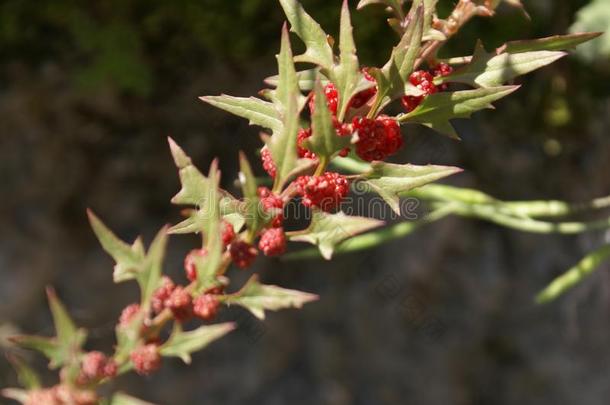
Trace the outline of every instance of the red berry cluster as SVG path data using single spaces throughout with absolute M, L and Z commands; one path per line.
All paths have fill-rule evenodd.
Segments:
M 304 206 L 320 208 L 325 211 L 334 211 L 349 192 L 349 183 L 345 177 L 338 173 L 332 172 L 327 172 L 320 176 L 301 176 L 297 178 L 295 182 L 298 194 L 302 197 L 302 202 Z
M 283 210 L 284 204 L 282 198 L 271 192 L 270 188 L 263 187 L 259 187 L 257 191 L 262 205 L 263 209 L 268 211 L 274 209 Z M 283 213 L 279 212 L 271 221 L 271 226 L 276 228 L 281 227 L 283 223 L 284 217 Z
M 285 234 L 282 228 L 271 228 L 264 231 L 261 236 L 259 243 L 259 249 L 267 256 L 278 256 L 284 253 L 286 249 L 286 239 Z
M 449 65 L 445 63 L 440 63 L 434 67 L 429 71 L 420 70 L 412 73 L 409 78 L 409 82 L 414 86 L 423 92 L 423 94 L 418 96 L 411 96 L 407 95 L 402 98 L 402 103 L 406 111 L 410 112 L 419 106 L 426 97 L 439 91 L 443 91 L 447 90 L 447 84 L 443 84 L 437 87 L 434 83 L 434 79 L 438 77 L 450 75 L 453 71 L 453 68 Z
M 23 405 L 96 405 L 100 403 L 100 400 L 94 391 L 86 390 L 82 390 L 65 384 L 61 384 L 50 388 L 40 389 L 35 389 L 28 392 Z
M 104 353 L 97 351 L 91 351 L 82 356 L 81 363 L 81 369 L 77 380 L 79 384 L 83 385 L 100 380 L 104 378 L 111 378 L 116 376 L 118 367 L 116 363 L 113 359 L 109 359 Z
M 357 136 L 356 147 L 356 152 L 359 157 L 365 161 L 382 160 L 398 151 L 403 143 L 399 125 L 395 120 L 387 116 L 380 116 L 373 120 L 369 118 L 359 117 L 354 118 L 352 125 L 353 125 L 354 132 Z
M 160 368 L 162 358 L 159 352 L 159 345 L 152 343 L 141 345 L 133 350 L 130 355 L 130 359 L 136 372 L 141 375 L 148 375 Z
M 356 109 L 360 108 L 365 105 L 368 101 L 376 95 L 377 91 L 377 87 L 375 86 L 360 92 L 353 96 L 352 100 L 350 102 L 350 107 Z M 365 79 L 376 84 L 376 80 L 369 74 L 368 69 L 364 68 L 362 71 L 364 75 Z

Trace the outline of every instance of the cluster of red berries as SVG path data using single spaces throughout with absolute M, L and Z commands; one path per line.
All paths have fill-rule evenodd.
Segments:
M 354 118 L 353 123 L 354 132 L 357 136 L 356 148 L 356 152 L 359 157 L 365 161 L 382 160 L 398 151 L 401 147 L 403 142 L 398 123 L 390 117 L 381 115 L 375 119 L 360 117 Z
M 295 183 L 297 192 L 302 198 L 301 203 L 308 207 L 315 207 L 327 211 L 331 211 L 337 208 L 349 192 L 349 183 L 345 177 L 338 173 L 332 172 L 326 172 L 320 176 L 301 176 L 296 179 Z
M 153 293 L 152 302 L 153 311 L 158 314 L 166 308 L 170 310 L 174 318 L 178 321 L 183 322 L 194 316 L 201 319 L 208 321 L 214 318 L 218 311 L 220 304 L 217 296 L 223 293 L 222 289 L 215 288 L 208 290 L 194 299 L 188 289 L 179 285 L 175 285 L 171 279 L 164 277 L 161 286 Z M 193 260 L 192 256 L 196 256 L 201 255 L 201 249 L 191 251 L 185 260 L 185 270 L 188 276 L 191 272 L 191 264 Z
M 64 405 L 68 404 L 73 405 L 96 405 L 100 403 L 100 400 L 94 391 L 86 390 L 82 390 L 66 384 L 61 384 L 50 388 L 40 389 L 36 389 L 29 391 L 22 405 Z
M 81 363 L 81 367 L 77 382 L 81 385 L 85 385 L 106 378 L 111 378 L 116 376 L 118 368 L 116 362 L 112 359 L 107 357 L 104 353 L 97 351 L 91 351 L 82 356 Z
M 144 344 L 137 347 L 131 352 L 130 359 L 136 372 L 140 375 L 149 375 L 160 368 L 162 359 L 161 355 L 159 352 L 159 345 L 154 343 L 147 343 L 149 344 Z
M 402 98 L 402 104 L 407 112 L 411 112 L 420 105 L 427 96 L 438 92 L 447 90 L 447 84 L 442 84 L 437 87 L 434 83 L 434 79 L 439 77 L 448 76 L 453 72 L 453 68 L 449 65 L 445 63 L 440 63 L 428 71 L 420 70 L 412 73 L 409 78 L 409 82 L 424 93 L 418 96 L 411 96 L 407 95 Z

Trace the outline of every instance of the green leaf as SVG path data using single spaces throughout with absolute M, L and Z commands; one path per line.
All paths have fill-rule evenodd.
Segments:
M 357 6 L 358 10 L 370 5 L 383 5 L 387 7 L 391 8 L 394 13 L 400 16 L 403 15 L 403 11 L 402 7 L 403 1 L 401 0 L 360 0 Z
M 56 334 L 56 339 L 59 349 L 59 351 L 54 359 L 52 359 L 53 366 L 58 366 L 74 362 L 75 357 L 80 350 L 86 339 L 86 332 L 82 329 L 78 329 L 70 317 L 65 308 L 56 295 L 52 288 L 47 288 L 47 295 L 54 323 Z
M 444 92 L 433 94 L 425 98 L 421 105 L 411 112 L 398 117 L 398 121 L 402 123 L 410 122 L 422 124 L 453 138 L 460 139 L 448 120 L 455 118 L 466 118 L 470 117 L 472 113 L 482 109 L 492 108 L 491 103 L 504 97 L 517 90 L 520 86 L 499 86 L 501 87 L 482 88 L 474 90 L 469 90 L 453 92 Z
M 610 245 L 606 245 L 590 253 L 579 262 L 579 263 L 557 278 L 542 291 L 537 295 L 536 300 L 539 303 L 546 303 L 552 301 L 579 283 L 594 272 L 599 266 L 610 258 Z
M 567 55 L 565 52 L 557 51 L 539 51 L 515 53 L 502 53 L 498 55 L 495 52 L 487 53 L 480 42 L 478 41 L 471 63 L 457 70 L 450 75 L 439 78 L 436 82 L 456 82 L 468 84 L 477 87 L 493 87 L 501 85 L 510 81 L 518 76 L 523 75 L 550 64 Z
M 194 330 L 186 332 L 182 331 L 181 327 L 177 322 L 168 341 L 161 346 L 160 351 L 161 355 L 181 358 L 186 364 L 190 364 L 191 360 L 191 354 L 202 349 L 214 341 L 220 338 L 235 329 L 235 323 L 224 323 L 206 326 L 202 326 Z
M 240 151 L 240 170 L 239 177 L 244 197 L 245 215 L 246 225 L 250 234 L 255 235 L 271 220 L 272 220 L 277 212 L 270 212 L 266 210 L 261 206 L 257 191 L 258 187 L 257 182 L 250 165 L 245 155 Z
M 277 111 L 274 107 L 272 103 L 253 97 L 245 98 L 226 95 L 208 96 L 200 97 L 200 100 L 240 117 L 248 119 L 251 125 L 257 125 L 274 131 L 281 129 L 281 120 Z
M 281 131 L 274 132 L 267 144 L 274 162 L 277 168 L 275 181 L 274 190 L 279 190 L 294 170 L 297 165 L 297 134 L 299 126 L 299 109 L 297 97 L 300 94 L 298 89 L 292 54 L 287 30 L 285 26 L 282 32 L 281 50 L 278 59 L 278 65 L 280 76 L 277 93 L 278 93 L 277 100 L 283 103 L 282 108 L 283 115 L 282 117 L 283 127 Z
M 228 305 L 234 304 L 239 305 L 247 309 L 256 317 L 262 320 L 265 320 L 265 311 L 275 311 L 287 308 L 300 308 L 306 303 L 317 300 L 319 297 L 316 295 L 295 290 L 287 289 L 273 285 L 264 285 L 259 282 L 257 275 L 253 275 L 242 289 L 236 293 L 227 296 L 222 300 Z
M 305 146 L 320 158 L 330 159 L 335 154 L 344 148 L 350 145 L 351 137 L 347 136 L 342 137 L 337 135 L 332 116 L 328 107 L 321 82 L 318 80 L 315 87 L 315 106 L 314 113 L 312 117 L 312 134 L 305 142 Z
M 22 348 L 34 350 L 40 352 L 46 357 L 52 360 L 60 358 L 60 348 L 59 344 L 55 338 L 51 338 L 38 336 L 23 335 L 21 336 L 14 336 L 10 338 L 10 341 Z
M 113 258 L 116 264 L 114 267 L 113 278 L 115 283 L 123 282 L 135 278 L 143 264 L 145 255 L 142 243 L 139 238 L 130 246 L 115 236 L 115 234 L 111 231 L 95 216 L 90 209 L 87 213 L 93 230 L 105 251 Z
M 400 194 L 416 188 L 462 171 L 462 169 L 456 167 L 428 165 L 426 166 L 419 166 L 407 164 L 402 165 L 380 162 L 373 162 L 371 171 L 364 176 L 364 184 L 369 186 L 383 198 L 397 214 L 401 214 L 400 210 L 399 197 Z
M 339 121 L 343 120 L 351 99 L 355 94 L 372 86 L 373 84 L 365 79 L 363 75 L 360 71 L 359 61 L 356 53 L 356 48 L 353 36 L 353 29 L 347 0 L 343 0 L 340 22 L 339 63 L 333 66 L 331 78 L 337 89 L 338 94 L 340 95 L 337 110 L 337 114 Z
M 600 37 L 582 46 L 577 49 L 577 55 L 586 61 L 607 60 L 610 55 L 610 36 L 607 32 L 610 25 L 610 5 L 607 0 L 593 0 L 588 4 L 577 12 L 575 23 L 568 29 L 572 33 L 594 31 L 606 32 Z
M 179 146 L 170 138 L 168 138 L 170 149 L 176 165 L 179 170 L 179 175 L 182 187 L 180 191 L 172 198 L 171 203 L 179 205 L 191 205 L 199 207 L 205 206 L 206 202 L 210 195 L 211 181 L 202 174 L 193 164 L 191 160 Z
M 115 393 L 110 400 L 109 405 L 154 405 L 153 403 L 147 402 L 128 395 L 123 393 Z
M 537 51 L 561 51 L 573 49 L 579 45 L 598 37 L 603 34 L 599 32 L 588 32 L 586 33 L 575 33 L 567 35 L 560 35 L 530 40 L 511 41 L 507 43 L 502 47 L 500 48 L 498 53 L 503 53 L 505 52 L 513 54 L 517 53 Z
M 305 230 L 297 234 L 290 237 L 290 240 L 306 242 L 317 245 L 324 258 L 330 260 L 336 246 L 341 242 L 359 233 L 381 226 L 383 222 L 375 219 L 355 216 L 349 216 L 341 212 L 335 214 L 331 214 L 318 211 L 314 211 L 312 220 L 310 226 Z
M 308 14 L 297 0 L 280 0 L 281 5 L 291 26 L 291 31 L 297 34 L 306 46 L 306 52 L 294 59 L 299 62 L 307 62 L 316 64 L 330 71 L 333 64 L 333 52 L 327 40 L 327 35 L 316 21 Z
M 168 232 L 168 227 L 163 227 L 157 234 L 150 247 L 147 253 L 144 265 L 137 275 L 137 280 L 140 287 L 141 295 L 141 308 L 148 308 L 150 304 L 154 291 L 159 287 L 161 278 L 163 261 L 167 244 Z
M 30 367 L 24 360 L 17 356 L 13 355 L 8 355 L 8 359 L 17 373 L 19 384 L 20 382 L 21 386 L 29 390 L 40 388 L 41 386 L 40 380 L 38 375 L 35 370 Z

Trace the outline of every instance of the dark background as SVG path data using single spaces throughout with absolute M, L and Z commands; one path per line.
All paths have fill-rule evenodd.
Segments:
M 92 329 L 88 348 L 112 349 L 113 327 L 122 307 L 136 299 L 136 286 L 111 284 L 112 263 L 98 245 L 86 221 L 85 208 L 90 207 L 123 238 L 131 240 L 141 233 L 148 242 L 161 225 L 179 220 L 179 209 L 168 202 L 180 186 L 165 140 L 170 133 L 203 169 L 218 155 L 226 188 L 233 190 L 239 148 L 256 161 L 255 150 L 261 146 L 257 130 L 240 119 L 199 102 L 197 96 L 213 94 L 254 95 L 262 86 L 262 79 L 273 73 L 283 15 L 278 3 L 270 0 L 229 1 L 225 0 L 115 0 L 82 2 L 67 0 L 1 0 L 0 13 L 0 338 L 17 333 L 53 334 L 43 290 L 53 284 L 79 324 Z M 237 319 L 242 328 L 195 356 L 192 367 L 168 359 L 162 371 L 149 378 L 125 376 L 114 387 L 159 404 L 588 404 L 607 404 L 610 393 L 610 278 L 603 270 L 553 304 L 541 307 L 532 304 L 535 293 L 607 237 L 602 232 L 570 237 L 523 234 L 481 222 L 451 218 L 422 229 L 411 236 L 361 254 L 339 257 L 331 262 L 283 262 L 260 258 L 255 267 L 265 282 L 317 293 L 321 299 L 299 311 L 272 313 L 263 325 L 241 310 L 226 311 L 224 319 Z M 610 194 L 610 65 L 602 60 L 584 62 L 573 55 L 520 81 L 524 87 L 491 111 L 476 114 L 473 120 L 455 123 L 464 141 L 454 142 L 425 129 L 410 126 L 402 129 L 407 141 L 400 161 L 459 165 L 465 169 L 452 184 L 475 187 L 504 199 L 560 199 L 579 201 Z M 445 55 L 460 56 L 471 51 L 476 38 L 483 38 L 488 49 L 509 40 L 565 33 L 585 0 L 530 2 L 531 22 L 517 11 L 504 7 L 495 21 L 476 20 L 446 48 Z M 383 65 L 395 39 L 378 7 L 353 14 L 362 64 Z M 339 1 L 303 0 L 304 4 L 329 32 L 337 32 Z M 171 239 L 165 270 L 179 280 L 182 257 L 196 242 L 184 236 Z M 14 374 L 6 362 L 0 362 L 0 387 L 16 385 Z M 26 353 L 27 358 L 43 370 L 46 364 L 39 356 Z

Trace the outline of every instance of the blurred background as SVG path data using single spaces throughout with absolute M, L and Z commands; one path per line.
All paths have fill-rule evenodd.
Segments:
M 90 207 L 122 238 L 131 240 L 141 233 L 148 242 L 161 225 L 179 221 L 179 209 L 168 202 L 180 187 L 165 139 L 171 134 L 203 169 L 218 155 L 225 189 L 234 190 L 239 148 L 257 162 L 258 131 L 244 121 L 202 103 L 196 97 L 224 93 L 249 97 L 262 88 L 262 79 L 274 73 L 283 15 L 278 3 L 270 0 L 115 0 L 80 2 L 69 0 L 1 0 L 0 5 L 0 340 L 6 351 L 6 336 L 18 333 L 53 334 L 44 286 L 53 284 L 79 324 L 91 328 L 89 349 L 112 349 L 113 327 L 122 307 L 137 299 L 135 285 L 111 283 L 112 260 L 103 253 L 86 221 L 85 208 Z M 403 239 L 367 252 L 339 257 L 332 261 L 283 262 L 259 257 L 255 267 L 265 282 L 320 294 L 320 300 L 299 311 L 274 312 L 263 325 L 239 309 L 225 312 L 224 319 L 237 319 L 242 328 L 196 355 L 192 367 L 169 359 L 161 372 L 149 378 L 127 376 L 112 386 L 158 404 L 500 404 L 607 404 L 610 396 L 610 274 L 603 268 L 557 302 L 543 307 L 532 303 L 536 292 L 607 238 L 602 232 L 576 236 L 530 235 L 460 218 L 448 218 Z M 606 36 L 579 52 L 519 81 L 524 87 L 492 110 L 476 114 L 473 120 L 455 122 L 463 141 L 458 143 L 416 126 L 403 128 L 406 145 L 398 161 L 459 165 L 465 169 L 451 184 L 474 187 L 504 199 L 561 199 L 576 202 L 610 194 L 610 38 Z M 503 6 L 494 20 L 475 20 L 443 50 L 446 57 L 470 53 L 478 37 L 490 49 L 508 41 L 566 33 L 576 21 L 579 29 L 603 31 L 610 25 L 610 4 L 607 0 L 525 1 L 531 20 L 515 9 Z M 384 64 L 396 37 L 385 25 L 383 9 L 373 7 L 354 14 L 355 33 L 363 65 Z M 338 30 L 339 0 L 302 0 L 306 8 L 332 34 Z M 181 259 L 197 240 L 179 235 L 171 240 L 165 271 L 181 281 Z M 16 385 L 16 377 L 6 361 L 0 360 L 0 387 Z M 25 356 L 42 370 L 46 361 L 28 352 Z M 441 8 L 447 13 L 453 2 L 441 0 Z

